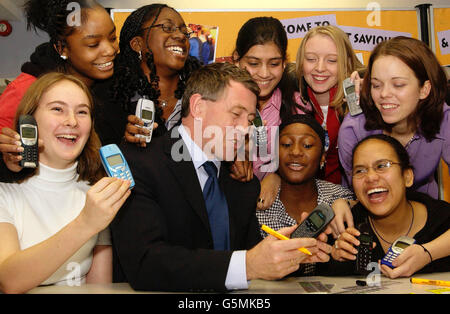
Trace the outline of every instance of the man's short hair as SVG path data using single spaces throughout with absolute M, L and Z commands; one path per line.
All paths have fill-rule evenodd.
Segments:
M 230 81 L 241 83 L 258 97 L 260 90 L 256 82 L 254 82 L 247 70 L 238 67 L 230 63 L 213 63 L 200 68 L 191 74 L 190 78 L 188 79 L 186 88 L 183 96 L 181 116 L 184 117 L 188 116 L 191 96 L 195 94 L 200 94 L 205 100 L 215 101 L 221 97 L 225 89 L 230 83 Z

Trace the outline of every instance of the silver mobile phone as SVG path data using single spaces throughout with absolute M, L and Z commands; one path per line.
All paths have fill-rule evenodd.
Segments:
M 155 118 L 155 107 L 153 101 L 150 100 L 145 98 L 140 98 L 138 101 L 136 108 L 136 116 L 144 121 L 144 126 L 140 126 L 138 125 L 136 126 L 144 128 L 150 131 L 148 135 L 136 134 L 136 137 L 144 137 L 146 141 L 146 143 L 150 143 L 152 136 L 153 126 Z
M 350 80 L 352 79 L 348 78 L 343 81 L 343 88 L 346 99 L 349 109 L 350 115 L 354 116 L 361 113 L 363 111 L 362 110 L 359 104 L 358 97 L 356 94 L 355 89 L 355 84 Z

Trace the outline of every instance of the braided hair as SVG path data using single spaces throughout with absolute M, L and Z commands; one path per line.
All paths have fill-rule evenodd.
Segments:
M 33 29 L 36 31 L 39 29 L 47 33 L 51 40 L 43 46 L 41 48 L 49 58 L 47 62 L 51 70 L 59 70 L 67 73 L 66 63 L 60 56 L 59 51 L 56 51 L 54 47 L 61 50 L 66 44 L 66 38 L 73 33 L 75 26 L 68 25 L 68 16 L 74 12 L 70 0 L 28 0 L 24 5 L 24 9 L 27 21 L 27 30 Z M 84 9 L 90 9 L 102 6 L 96 0 L 78 0 L 76 3 L 80 6 L 81 12 L 80 11 L 81 23 L 85 21 L 86 17 L 86 13 Z
M 136 93 L 142 96 L 146 96 L 154 102 L 156 106 L 156 121 L 161 125 L 163 121 L 162 114 L 162 109 L 158 106 L 160 93 L 159 86 L 159 78 L 157 74 L 152 51 L 147 51 L 145 57 L 146 63 L 150 72 L 150 83 L 140 66 L 141 61 L 138 53 L 131 48 L 130 42 L 134 37 L 142 35 L 142 27 L 145 22 L 151 20 L 153 26 L 160 15 L 162 9 L 167 8 L 176 10 L 164 4 L 152 4 L 141 7 L 130 14 L 127 18 L 121 30 L 119 47 L 121 51 L 116 58 L 113 80 L 113 87 L 111 90 L 113 99 L 122 105 L 125 112 L 129 114 L 134 114 L 135 109 L 129 101 Z M 200 67 L 200 62 L 196 59 L 189 56 L 186 61 L 184 67 L 179 72 L 179 79 L 177 88 L 174 96 L 178 99 L 182 98 L 185 88 L 186 82 L 191 72 Z M 145 38 L 146 44 L 149 38 Z M 149 36 L 149 32 L 147 32 L 147 37 Z

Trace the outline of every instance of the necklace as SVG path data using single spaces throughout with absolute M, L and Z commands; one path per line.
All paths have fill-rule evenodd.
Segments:
M 159 106 L 162 108 L 164 108 L 168 106 L 169 105 L 169 101 L 172 99 L 176 99 L 177 98 L 173 95 L 171 96 L 170 96 L 165 99 L 160 99 L 159 102 Z
M 160 105 L 161 108 L 163 108 L 167 106 L 168 102 L 167 100 L 161 100 Z
M 385 242 L 391 245 L 393 243 L 384 239 L 377 231 L 374 224 L 370 218 L 369 217 L 369 221 L 374 231 L 379 238 Z M 409 201 L 407 201 L 409 205 L 411 208 L 412 214 L 412 218 L 411 223 L 407 232 L 405 235 L 406 236 L 408 236 L 409 232 L 410 232 L 413 225 L 414 219 L 414 209 L 412 205 Z

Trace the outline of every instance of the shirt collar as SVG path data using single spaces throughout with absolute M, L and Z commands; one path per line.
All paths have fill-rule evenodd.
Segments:
M 271 97 L 267 102 L 262 111 L 268 110 L 268 107 L 269 109 L 272 105 L 277 111 L 280 111 L 282 100 L 282 96 L 281 92 L 279 88 L 276 88 L 273 93 Z
M 203 151 L 192 139 L 185 127 L 181 124 L 178 128 L 178 131 L 181 137 L 185 144 L 193 162 L 195 169 L 199 169 L 206 161 L 211 161 L 214 163 L 218 170 L 218 174 L 219 176 L 221 162 L 215 158 L 211 160 L 209 160 L 207 156 Z

